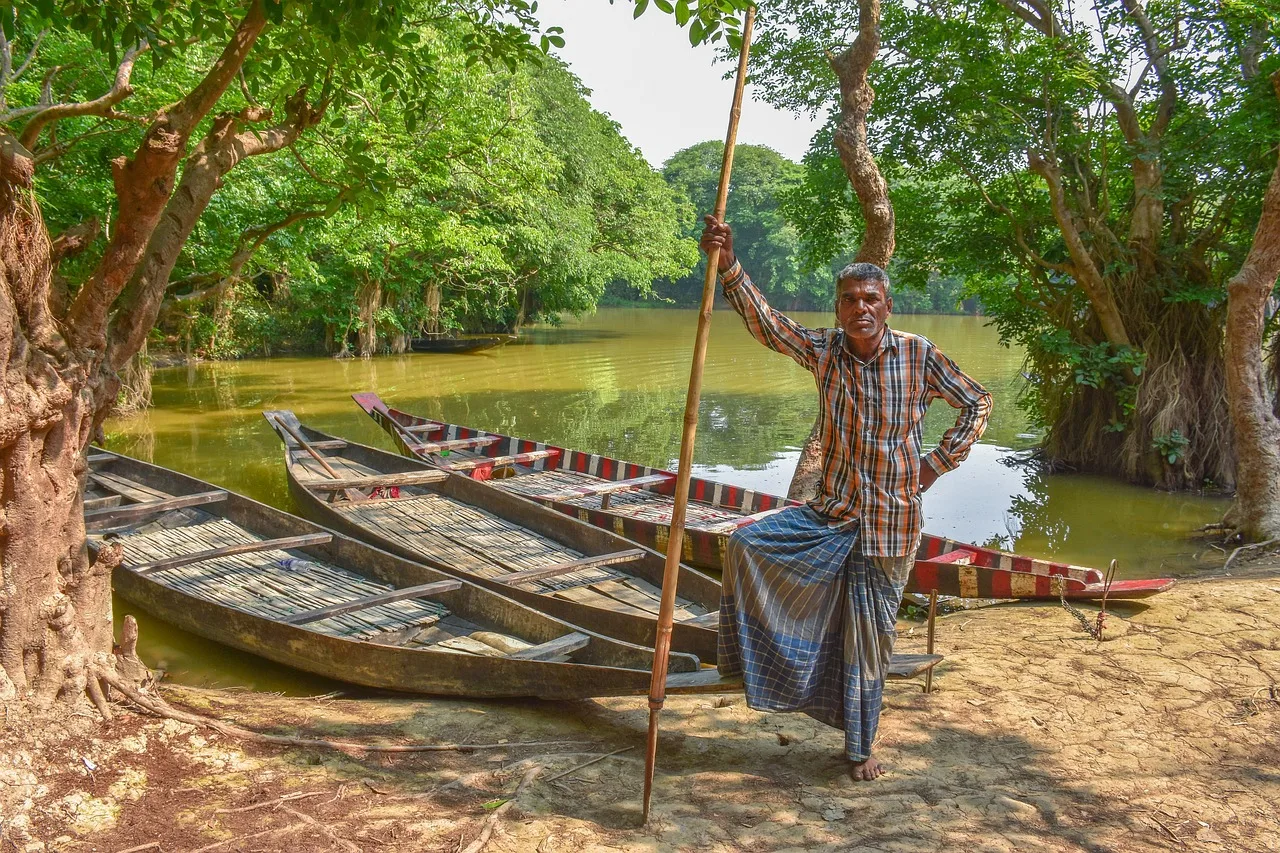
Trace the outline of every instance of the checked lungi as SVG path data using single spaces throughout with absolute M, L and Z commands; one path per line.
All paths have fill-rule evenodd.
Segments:
M 876 732 L 896 631 L 896 615 L 913 561 L 912 557 L 867 557 L 860 552 L 858 522 L 833 529 L 824 518 L 806 506 L 789 508 L 739 530 L 728 540 L 719 621 L 718 669 L 723 676 L 743 676 L 749 708 L 765 711 L 799 711 L 845 732 L 846 755 L 857 762 L 869 757 Z

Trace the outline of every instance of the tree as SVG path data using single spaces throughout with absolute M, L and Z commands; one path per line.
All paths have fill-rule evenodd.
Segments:
M 735 152 L 733 178 L 728 198 L 726 218 L 733 226 L 739 254 L 755 281 L 772 303 L 797 308 L 828 307 L 831 302 L 831 279 L 825 260 L 812 270 L 804 268 L 798 233 L 785 217 L 782 206 L 784 197 L 799 186 L 804 169 L 766 146 L 738 145 Z M 663 166 L 664 180 L 688 199 L 690 216 L 685 223 L 685 233 L 693 239 L 702 231 L 701 215 L 713 209 L 724 143 L 708 140 L 675 153 Z M 698 304 L 701 296 L 705 258 L 694 271 L 672 283 L 661 294 L 681 304 Z
M 1269 392 L 1262 361 L 1268 306 L 1280 275 L 1280 161 L 1279 157 L 1263 200 L 1262 210 L 1248 255 L 1238 271 L 1227 284 L 1228 301 L 1226 325 L 1227 354 L 1226 359 L 1227 393 L 1237 445 L 1237 458 L 1244 463 L 1238 466 L 1236 500 L 1228 516 L 1240 537 L 1257 541 L 1280 538 L 1280 424 L 1275 403 L 1268 400 Z M 1280 98 L 1280 71 L 1273 72 L 1269 81 Z
M 33 0 L 0 8 L 0 355 L 0 466 L 6 474 L 0 487 L 0 701 L 45 702 L 87 691 L 106 715 L 99 679 L 111 679 L 110 571 L 121 555 L 108 545 L 91 562 L 86 546 L 82 499 L 88 442 L 114 402 L 119 382 L 116 370 L 134 355 L 155 320 L 177 256 L 223 177 L 238 161 L 284 147 L 370 77 L 409 111 L 430 102 L 432 52 L 415 33 L 420 21 L 461 16 L 469 27 L 467 50 L 478 58 L 513 65 L 532 52 L 533 8 L 521 1 L 402 6 L 364 0 L 283 4 L 270 0 L 204 0 L 189 4 Z M 54 265 L 94 230 L 75 226 L 51 239 L 37 197 L 41 171 L 82 141 L 118 124 L 132 133 L 132 152 L 109 162 L 114 198 L 110 224 L 78 282 L 54 278 Z M 99 84 L 91 74 L 64 83 L 60 68 L 47 66 L 39 86 L 27 75 L 40 68 L 43 43 L 85 37 L 93 48 L 84 60 L 107 63 L 112 70 L 95 94 L 79 88 Z M 174 100 L 135 93 L 145 58 L 154 70 L 175 59 L 201 70 Z
M 1189 8 L 1131 0 L 1072 14 L 1070 6 L 1029 0 L 964 0 L 939 6 L 892 2 L 885 10 L 886 61 L 872 73 L 881 94 L 876 151 L 892 182 L 904 242 L 896 264 L 900 275 L 962 274 L 1007 337 L 1026 346 L 1034 379 L 1025 398 L 1034 416 L 1049 428 L 1044 451 L 1058 462 L 1172 487 L 1230 484 L 1235 473 L 1222 362 L 1225 284 L 1247 250 L 1270 166 L 1266 151 L 1278 114 L 1259 73 L 1275 43 L 1275 16 L 1258 3 L 1196 4 Z M 766 49 L 767 92 L 779 103 L 829 110 L 835 87 L 814 55 L 821 46 L 823 16 L 851 14 L 848 5 L 805 13 L 799 9 Z M 806 163 L 822 180 L 840 152 L 820 134 Z M 806 234 L 822 242 L 838 231 L 839 218 L 813 216 Z

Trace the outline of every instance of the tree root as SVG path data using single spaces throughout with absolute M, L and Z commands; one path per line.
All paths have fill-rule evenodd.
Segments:
M 1276 537 L 1262 542 L 1246 544 L 1236 548 L 1226 560 L 1223 566 L 1223 571 L 1230 567 L 1231 564 L 1240 553 L 1246 550 L 1265 547 L 1280 542 L 1280 537 Z
M 511 797 L 491 812 L 486 818 L 480 834 L 473 842 L 464 849 L 461 853 L 480 853 L 488 843 L 502 816 L 520 795 L 533 781 L 544 768 L 540 765 L 535 765 L 525 773 Z
M 366 744 L 354 742 L 269 734 L 255 731 L 236 725 L 198 715 L 175 708 L 158 696 L 147 695 L 114 672 L 96 669 L 92 674 L 118 691 L 136 706 L 157 716 L 211 729 L 227 736 L 250 741 L 285 746 L 331 749 L 346 752 L 404 753 L 443 752 L 467 752 L 483 750 L 574 745 L 589 742 L 572 740 L 499 743 L 389 744 Z

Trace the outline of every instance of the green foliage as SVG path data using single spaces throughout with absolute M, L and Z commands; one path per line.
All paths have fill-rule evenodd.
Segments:
M 1280 134 L 1280 111 L 1268 76 L 1280 68 L 1280 8 L 1269 2 L 1103 4 L 1085 14 L 1068 5 L 1024 3 L 1022 9 L 1048 9 L 1060 20 L 1061 36 L 1047 37 L 995 0 L 958 0 L 937 5 L 885 0 L 881 24 L 882 56 L 869 72 L 876 96 L 868 135 L 896 208 L 897 238 L 893 280 L 917 285 L 940 276 L 964 279 L 966 295 L 979 298 L 1005 338 L 1027 348 L 1033 382 L 1024 399 L 1035 418 L 1083 448 L 1089 430 L 1120 431 L 1141 422 L 1143 435 L 1125 447 L 1143 449 L 1156 422 L 1204 422 L 1204 431 L 1183 428 L 1202 466 L 1222 443 L 1214 425 L 1225 413 L 1212 396 L 1195 400 L 1175 388 L 1219 386 L 1225 282 L 1238 268 L 1250 244 Z M 760 19 L 753 55 L 753 78 L 762 97 L 777 107 L 832 117 L 813 140 L 800 189 L 789 194 L 784 207 L 812 259 L 829 258 L 858 239 L 863 223 L 832 142 L 841 95 L 827 56 L 853 42 L 859 17 L 857 0 L 777 0 Z M 1073 258 L 1043 176 L 1031 171 L 1028 153 L 1045 156 L 1061 170 L 1066 207 L 1137 352 L 1107 345 L 1095 305 L 1073 276 Z M 1134 164 L 1159 164 L 1161 204 L 1150 251 L 1139 247 L 1140 207 L 1152 192 L 1135 185 Z M 1118 466 L 1120 444 L 1100 442 L 1074 459 L 1103 469 Z M 1187 375 L 1136 395 L 1144 378 L 1163 365 Z M 1132 9 L 1142 10 L 1160 49 L 1149 63 L 1142 23 Z M 1130 97 L 1138 134 L 1123 132 L 1119 105 Z M 1162 72 L 1170 82 L 1167 126 L 1160 121 Z
M 836 174 L 794 163 L 764 145 L 738 145 L 735 152 L 733 175 L 727 201 L 726 219 L 734 229 L 734 251 L 771 304 L 790 310 L 829 310 L 833 305 L 835 276 L 855 251 L 849 234 L 851 189 L 837 163 Z M 662 170 L 667 183 L 687 200 L 684 225 L 686 235 L 695 240 L 703 228 L 702 215 L 714 209 L 724 144 L 708 140 L 675 153 Z M 894 312 L 956 314 L 965 295 L 959 278 L 934 276 L 904 281 L 895 268 Z M 656 295 L 677 305 L 697 305 L 700 301 L 705 272 L 704 258 L 693 272 L 677 280 L 654 286 Z
M 192 139 L 205 134 L 214 114 L 265 105 L 283 118 L 285 100 L 301 90 L 326 107 L 323 119 L 287 152 L 240 161 L 203 214 L 170 279 L 173 294 L 194 295 L 227 272 L 232 256 L 259 230 L 278 223 L 231 285 L 165 314 L 162 327 L 172 342 L 220 358 L 286 348 L 336 346 L 371 321 L 383 347 L 425 328 L 474 330 L 512 328 L 542 316 L 591 310 L 612 282 L 643 295 L 656 277 L 679 277 L 694 264 L 697 247 L 680 233 L 681 200 L 606 118 L 589 107 L 581 83 L 545 51 L 565 44 L 560 27 L 538 28 L 537 3 L 524 0 L 414 0 L 402 5 L 373 0 L 265 2 L 268 25 L 245 62 L 239 85 L 231 86 Z M 151 60 L 135 67 L 127 110 L 146 117 L 192 92 L 254 2 L 226 0 L 145 3 L 97 2 L 0 4 L 0 18 L 21 49 L 49 29 L 31 73 L 5 90 L 8 107 L 35 104 L 47 73 L 55 101 L 88 101 L 109 90 L 122 51 L 147 38 Z M 58 150 L 38 175 L 37 187 L 52 234 L 94 217 L 110 224 L 116 203 L 108 163 L 137 149 L 145 123 L 87 117 L 58 124 Z M 102 255 L 103 237 L 90 251 L 64 262 L 61 272 L 73 288 Z M 27 112 L 13 117 L 8 129 L 18 133 Z
M 1183 458 L 1190 443 L 1188 439 L 1175 429 L 1168 434 L 1155 436 L 1151 443 L 1154 450 L 1171 465 L 1177 464 Z
M 828 307 L 832 302 L 831 275 L 825 268 L 820 272 L 803 269 L 798 231 L 784 217 L 780 201 L 784 194 L 799 184 L 803 169 L 768 147 L 741 144 L 735 149 L 733 174 L 727 202 L 726 221 L 733 227 L 735 252 L 765 295 L 782 307 Z M 664 164 L 663 175 L 669 185 L 687 200 L 683 225 L 687 237 L 696 240 L 703 227 L 702 216 L 714 209 L 724 145 L 718 141 L 707 141 L 679 151 Z M 705 272 L 705 258 L 700 258 L 697 268 L 687 275 L 659 288 L 660 295 L 679 304 L 694 305 L 700 302 Z

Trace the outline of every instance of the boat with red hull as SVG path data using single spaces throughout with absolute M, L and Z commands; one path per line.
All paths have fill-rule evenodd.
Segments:
M 670 471 L 531 440 L 420 417 L 388 406 L 374 393 L 353 394 L 354 401 L 382 427 L 400 452 L 445 470 L 465 474 L 492 487 L 527 498 L 661 552 L 666 552 L 676 475 Z M 1013 554 L 924 533 L 907 591 L 983 599 L 1102 599 L 1143 599 L 1173 586 L 1172 578 L 1115 580 L 1108 586 L 1101 570 Z M 721 570 L 728 537 L 738 529 L 797 502 L 782 497 L 693 476 L 691 483 L 682 561 L 698 568 Z

